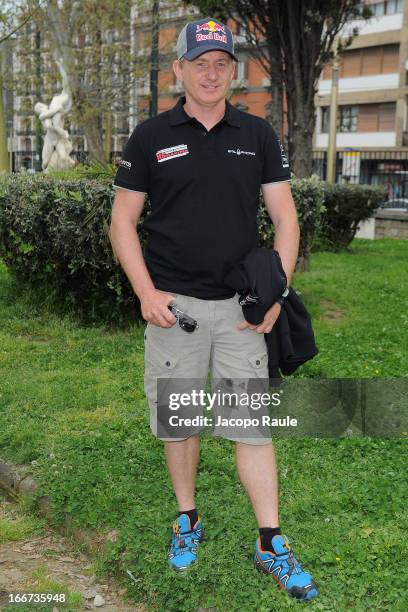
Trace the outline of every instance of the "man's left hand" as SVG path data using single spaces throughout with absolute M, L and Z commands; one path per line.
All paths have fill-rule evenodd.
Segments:
M 239 324 L 238 329 L 242 330 L 248 328 L 249 328 L 259 333 L 269 333 L 272 329 L 280 313 L 281 309 L 281 305 L 277 301 L 266 313 L 263 322 L 257 325 L 252 324 L 246 321 Z

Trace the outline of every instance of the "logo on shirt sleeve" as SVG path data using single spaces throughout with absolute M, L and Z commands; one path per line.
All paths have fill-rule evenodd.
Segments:
M 131 162 L 127 161 L 128 160 L 121 159 L 119 163 L 120 166 L 129 170 L 131 169 Z
M 156 151 L 156 155 L 157 161 L 160 163 L 174 158 L 183 156 L 189 154 L 188 146 L 185 144 L 181 144 L 176 146 L 170 147 Z
M 281 155 L 282 167 L 284 168 L 289 167 L 288 158 L 286 153 L 281 142 L 279 136 L 278 138 L 278 142 L 280 147 Z

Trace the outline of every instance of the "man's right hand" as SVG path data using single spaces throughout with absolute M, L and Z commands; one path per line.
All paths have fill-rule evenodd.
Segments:
M 168 308 L 168 305 L 175 301 L 177 299 L 170 294 L 159 291 L 155 289 L 151 289 L 144 293 L 140 298 L 142 316 L 147 321 L 155 325 L 166 328 L 172 327 L 176 322 L 176 318 Z

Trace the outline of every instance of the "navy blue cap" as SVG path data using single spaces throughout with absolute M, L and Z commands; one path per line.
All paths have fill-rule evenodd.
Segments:
M 234 44 L 232 32 L 228 27 L 216 19 L 208 17 L 203 19 L 186 24 L 180 33 L 177 43 L 177 59 L 184 58 L 191 61 L 206 52 L 216 50 L 224 51 L 231 55 L 237 62 L 238 60 L 234 54 Z

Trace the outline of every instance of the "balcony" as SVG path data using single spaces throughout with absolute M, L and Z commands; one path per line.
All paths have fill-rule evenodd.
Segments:
M 353 20 L 347 23 L 341 31 L 341 35 L 345 37 L 352 33 L 354 28 L 358 28 L 359 32 L 359 36 L 369 34 L 376 34 L 380 32 L 388 32 L 392 30 L 400 30 L 402 27 L 403 17 L 403 13 L 396 13 L 376 17 L 376 16 L 371 17 L 370 19 L 366 21 L 361 19 L 359 20 Z
M 340 94 L 360 91 L 358 92 L 368 93 L 372 91 L 378 91 L 396 89 L 399 87 L 399 73 L 390 73 L 386 74 L 383 74 L 364 76 L 340 78 L 338 87 Z M 318 95 L 322 96 L 331 94 L 331 79 L 323 79 L 319 81 L 319 86 Z
M 249 86 L 249 83 L 247 79 L 243 78 L 244 79 L 234 79 L 231 84 L 231 87 L 234 89 L 247 90 Z

